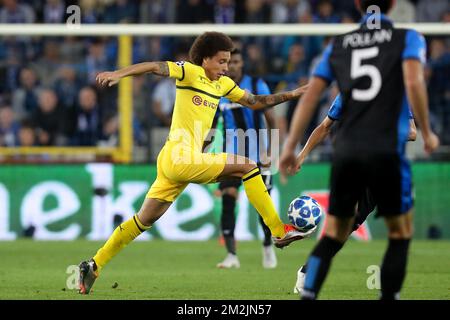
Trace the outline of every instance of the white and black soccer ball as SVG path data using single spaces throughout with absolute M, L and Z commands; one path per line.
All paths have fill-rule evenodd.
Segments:
M 323 215 L 323 211 L 321 207 L 317 201 L 311 197 L 307 196 L 301 196 L 294 199 L 290 204 L 288 210 L 288 216 L 290 223 L 300 231 L 302 232 L 306 232 L 314 228 L 319 224 L 321 220 Z

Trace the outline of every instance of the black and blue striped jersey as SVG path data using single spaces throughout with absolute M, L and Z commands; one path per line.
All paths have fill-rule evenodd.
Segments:
M 268 133 L 265 125 L 264 116 L 264 110 L 259 110 L 255 111 L 230 100 L 226 98 L 222 98 L 219 103 L 219 107 L 222 114 L 225 134 L 224 145 L 224 152 L 241 155 L 246 157 L 260 164 L 260 158 L 261 152 L 267 152 L 267 137 Z M 244 89 L 255 94 L 262 95 L 271 94 L 270 90 L 267 84 L 261 79 L 253 78 L 244 74 L 239 84 L 240 88 Z
M 366 22 L 369 18 L 368 14 L 362 19 L 360 28 L 348 33 L 336 37 L 332 43 L 326 48 L 321 60 L 312 74 L 329 82 L 336 80 L 339 88 L 341 107 L 339 111 L 339 120 L 335 143 L 336 152 L 387 153 L 394 153 L 403 154 L 408 139 L 410 111 L 408 106 L 403 78 L 402 62 L 407 59 L 416 59 L 425 64 L 426 46 L 424 38 L 414 30 L 394 28 L 392 22 L 384 15 L 380 15 L 380 28 L 370 29 Z

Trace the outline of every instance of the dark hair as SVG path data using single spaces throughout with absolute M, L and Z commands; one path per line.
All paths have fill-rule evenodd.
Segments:
M 216 32 L 206 32 L 196 38 L 189 52 L 189 56 L 192 63 L 201 66 L 204 58 L 211 57 L 215 55 L 220 51 L 227 51 L 231 52 L 234 48 L 232 40 L 226 35 L 222 33 Z
M 240 54 L 242 55 L 242 53 L 240 49 L 236 48 L 235 48 L 231 51 L 231 55 L 235 55 Z
M 22 119 L 22 121 L 20 122 L 20 126 L 21 130 L 22 128 L 33 129 L 34 131 L 35 127 L 35 124 L 33 120 L 30 118 L 29 117 Z
M 373 5 L 378 6 L 380 9 L 381 13 L 386 14 L 392 7 L 394 3 L 394 0 L 359 0 L 360 8 L 360 9 L 364 14 L 367 13 L 367 8 Z

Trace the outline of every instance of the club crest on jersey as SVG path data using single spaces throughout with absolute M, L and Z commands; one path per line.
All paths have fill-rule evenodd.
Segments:
M 195 94 L 192 98 L 192 101 L 194 105 L 199 106 L 202 104 L 203 100 L 200 96 L 196 95 Z

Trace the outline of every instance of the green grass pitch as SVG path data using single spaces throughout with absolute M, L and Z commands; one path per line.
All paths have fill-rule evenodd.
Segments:
M 67 283 L 73 283 L 74 273 L 65 273 L 70 265 L 77 265 L 80 261 L 93 255 L 102 243 L 81 240 L 68 242 L 36 242 L 29 240 L 20 240 L 12 242 L 0 242 L 0 300 L 7 299 L 100 299 L 223 300 L 297 300 L 298 296 L 292 292 L 298 267 L 304 262 L 316 240 L 309 239 L 295 243 L 283 250 L 276 249 L 278 260 L 278 268 L 270 270 L 263 269 L 261 263 L 261 243 L 256 241 L 238 243 L 238 253 L 241 263 L 241 269 L 225 270 L 218 269 L 214 266 L 225 256 L 225 249 L 215 240 L 200 242 L 137 241 L 131 244 L 106 266 L 89 296 L 82 296 L 67 287 Z M 332 267 L 319 298 L 340 300 L 377 299 L 379 290 L 367 288 L 367 281 L 371 274 L 366 273 L 370 265 L 379 265 L 387 242 L 380 240 L 366 243 L 350 240 L 334 260 Z M 402 292 L 402 299 L 417 299 L 450 300 L 450 241 L 413 241 L 410 253 L 407 277 Z

